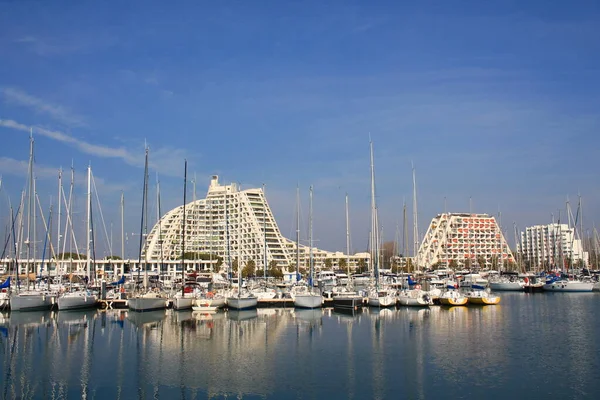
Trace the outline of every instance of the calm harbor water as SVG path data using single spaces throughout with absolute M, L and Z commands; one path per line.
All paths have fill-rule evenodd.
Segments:
M 600 392 L 600 294 L 542 294 L 506 293 L 499 306 L 416 309 L 365 310 L 357 315 L 340 314 L 330 310 L 259 309 L 255 311 L 223 312 L 211 315 L 167 310 L 140 314 L 123 311 L 47 312 L 0 314 L 0 394 L 1 398 L 44 399 L 73 398 L 123 399 L 136 398 L 315 398 L 346 399 L 411 398 L 597 398 Z

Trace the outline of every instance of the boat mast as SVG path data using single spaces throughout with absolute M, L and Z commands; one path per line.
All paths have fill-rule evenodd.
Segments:
M 309 286 L 309 291 L 312 292 L 313 284 L 313 261 L 312 228 L 312 211 L 313 191 L 313 187 L 311 184 L 309 192 L 309 278 L 308 282 Z
M 58 180 L 58 205 L 57 228 L 57 242 L 56 253 L 60 252 L 61 230 L 61 214 L 62 192 L 62 168 L 59 169 Z M 57 267 L 58 265 L 58 259 L 57 261 Z M 58 267 L 56 271 L 57 273 L 58 271 Z
M 138 283 L 140 278 L 140 272 L 142 265 L 142 253 L 143 249 L 145 213 L 147 192 L 148 166 L 148 154 L 149 150 L 146 146 L 145 153 L 145 160 L 144 175 L 143 186 L 142 207 L 140 229 L 139 251 L 138 258 Z M 144 278 L 144 288 L 147 289 L 147 265 L 144 264 L 145 271 Z
M 349 208 L 348 195 L 346 192 L 345 197 L 345 209 L 346 231 L 346 255 L 347 273 L 348 277 L 347 278 L 348 286 L 350 282 L 350 243 L 349 220 Z
M 242 283 L 243 280 L 242 275 L 242 266 L 241 268 L 242 260 L 242 227 L 241 229 L 242 221 L 242 211 L 241 186 L 242 185 L 238 184 L 237 192 L 238 202 L 238 224 L 237 228 L 238 232 L 237 231 L 238 239 L 237 241 L 238 245 L 238 301 L 241 297 Z
M 91 240 L 91 206 L 92 202 L 91 191 L 91 167 L 92 166 L 88 165 L 87 184 L 87 230 L 86 261 L 86 274 L 88 281 L 91 280 L 91 246 L 90 248 Z
M 162 228 L 161 213 L 160 190 L 160 182 L 158 179 L 158 172 L 157 174 L 157 213 L 158 233 L 159 239 L 158 237 L 160 255 L 159 266 L 159 279 L 163 279 L 163 249 Z
M 372 269 L 371 267 L 372 277 L 375 282 L 375 287 L 378 288 L 379 278 L 379 261 L 378 240 L 377 211 L 375 197 L 375 183 L 374 166 L 373 145 L 372 141 L 369 142 L 370 148 L 370 164 L 371 186 L 371 251 Z
M 263 215 L 263 250 L 264 248 L 263 255 L 263 275 L 265 283 L 266 285 L 267 269 L 267 242 L 266 237 L 267 239 L 266 230 L 266 225 L 267 211 L 266 202 L 265 189 L 265 185 L 263 182 L 262 192 L 263 190 L 263 202 L 264 206 Z
M 123 273 L 124 271 L 125 249 L 125 244 L 124 223 L 124 193 L 122 190 L 121 195 L 121 199 L 120 203 L 121 207 L 121 255 L 123 262 Z
M 182 257 L 181 255 L 182 263 L 181 273 L 182 283 L 182 298 L 185 294 L 185 249 L 186 227 L 186 205 L 187 183 L 187 160 L 184 160 L 184 175 L 183 206 L 182 235 Z
M 414 165 L 412 166 L 413 188 L 413 222 L 414 248 L 415 266 L 418 272 L 420 272 L 419 257 L 418 251 L 419 243 L 418 221 L 417 200 L 416 178 Z
M 33 160 L 34 142 L 32 134 L 32 130 L 30 130 L 30 150 L 29 159 L 28 178 L 29 182 L 28 205 L 28 219 L 27 238 L 25 242 L 27 249 L 27 264 L 26 273 L 27 287 L 29 291 L 30 286 L 30 282 L 29 275 L 31 268 L 31 256 L 32 252 L 31 243 L 31 236 L 33 233 L 34 228 L 32 226 L 33 221 L 31 216 L 32 212 L 33 204 Z
M 300 242 L 300 203 L 299 186 L 297 186 L 297 194 L 296 198 L 297 202 L 296 217 L 296 258 L 295 279 L 297 283 L 298 281 L 299 270 L 300 254 L 299 244 Z

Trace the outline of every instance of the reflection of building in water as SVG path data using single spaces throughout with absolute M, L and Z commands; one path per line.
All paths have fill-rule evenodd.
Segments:
M 139 355 L 139 363 L 142 368 L 140 378 L 141 382 L 155 382 L 160 385 L 175 386 L 185 385 L 185 387 L 203 390 L 210 396 L 230 394 L 233 387 L 241 394 L 248 393 L 268 394 L 273 391 L 275 383 L 272 379 L 276 365 L 269 361 L 274 360 L 278 342 L 283 331 L 293 318 L 292 310 L 272 309 L 249 310 L 250 314 L 236 313 L 219 313 L 211 315 L 169 311 L 166 320 L 159 319 L 154 325 L 150 322 L 140 326 L 141 332 L 139 336 L 143 350 Z

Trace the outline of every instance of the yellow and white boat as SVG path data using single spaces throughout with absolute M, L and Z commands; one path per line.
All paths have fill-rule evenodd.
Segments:
M 495 305 L 500 303 L 500 297 L 489 292 L 489 288 L 488 290 L 474 290 L 468 293 L 467 296 L 469 304 L 480 305 Z
M 439 296 L 439 300 L 442 305 L 453 306 L 463 306 L 468 304 L 468 298 L 463 295 L 457 290 L 451 289 L 444 292 Z

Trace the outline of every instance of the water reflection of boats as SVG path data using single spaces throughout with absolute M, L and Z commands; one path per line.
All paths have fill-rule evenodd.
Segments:
M 342 316 L 347 316 L 354 317 L 360 315 L 362 312 L 362 307 L 357 308 L 359 309 L 355 309 L 335 308 L 333 310 L 333 314 L 331 315 Z
M 57 313 L 56 319 L 59 324 L 72 325 L 85 325 L 94 318 L 97 311 L 95 310 L 88 310 L 84 311 L 62 311 Z
M 299 320 L 310 322 L 314 322 L 322 319 L 323 313 L 321 308 L 316 308 L 312 309 L 296 309 L 294 312 L 295 317 Z
M 248 310 L 229 310 L 227 314 L 229 319 L 237 321 L 247 320 L 255 318 L 257 318 L 258 314 L 257 310 L 255 309 L 250 309 Z
M 372 307 L 374 308 L 370 308 L 369 313 L 383 319 L 391 319 L 396 314 L 396 310 L 394 310 L 387 308 L 376 308 Z
M 149 311 L 141 313 L 135 312 L 128 312 L 127 318 L 133 325 L 137 327 L 158 325 L 157 324 L 165 318 L 165 310 L 157 310 L 155 311 Z
M 31 311 L 29 312 L 11 312 L 9 318 L 9 324 L 12 326 L 36 327 L 38 326 L 49 325 L 54 317 L 54 312 L 44 311 Z
M 225 312 L 214 311 L 212 312 L 202 312 L 194 311 L 192 314 L 192 318 L 193 318 L 199 321 L 221 320 L 225 318 Z

